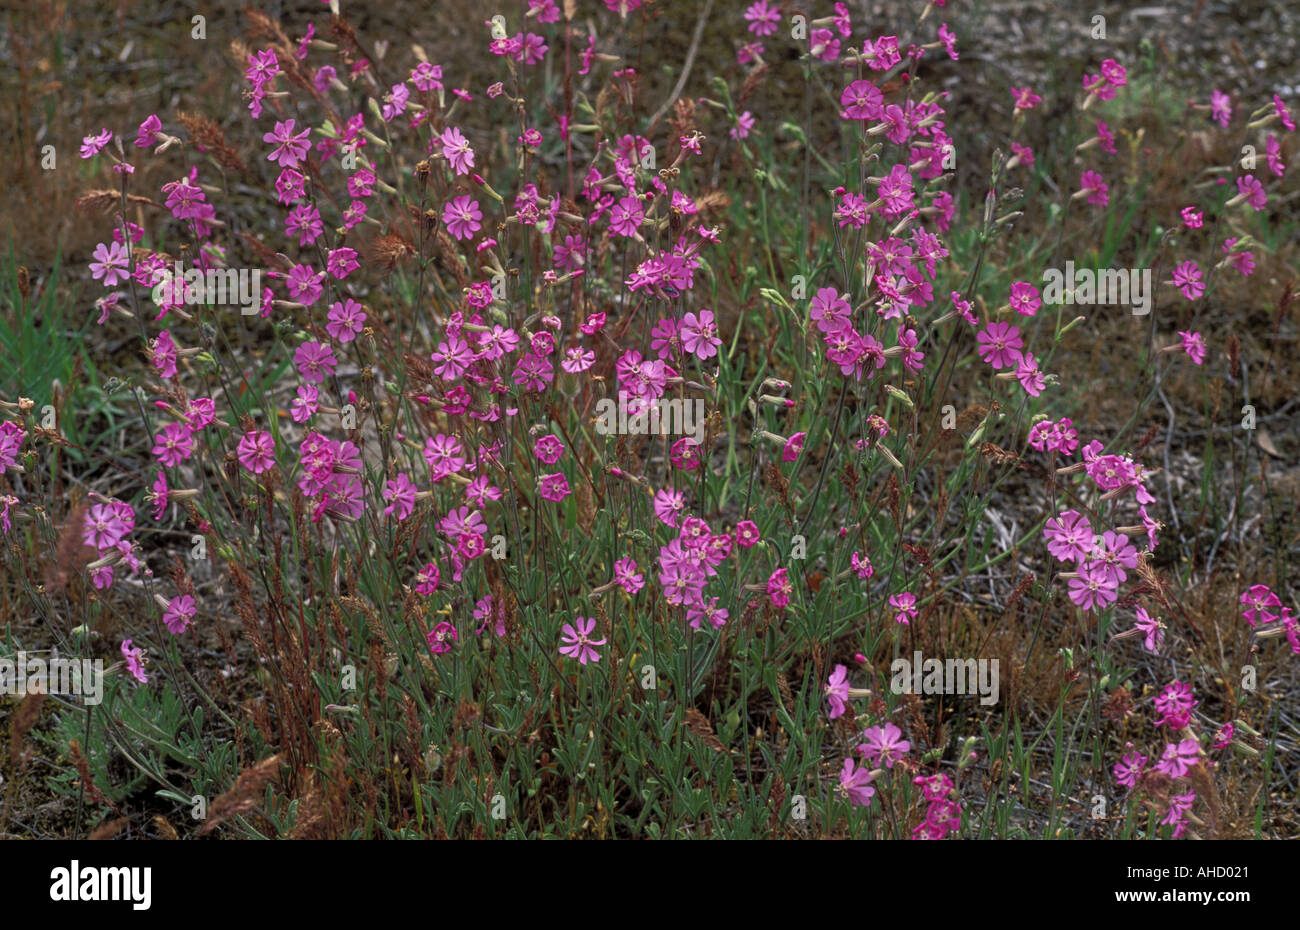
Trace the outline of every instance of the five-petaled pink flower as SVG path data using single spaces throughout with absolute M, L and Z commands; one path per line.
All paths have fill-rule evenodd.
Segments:
M 869 763 L 890 768 L 911 749 L 910 741 L 902 739 L 902 730 L 891 722 L 886 722 L 883 727 L 878 725 L 869 728 L 863 733 L 865 742 L 858 746 L 858 750 Z
M 577 616 L 574 624 L 565 623 L 562 628 L 562 644 L 558 650 L 562 654 L 577 659 L 583 666 L 590 662 L 600 662 L 600 655 L 595 647 L 603 645 L 607 642 L 606 638 L 594 639 L 592 635 L 596 626 L 596 619 Z
M 977 334 L 978 353 L 982 359 L 996 369 L 1002 369 L 1015 365 L 1021 357 L 1023 344 L 1019 329 L 1010 323 L 992 322 Z
M 432 654 L 439 655 L 450 651 L 458 636 L 456 629 L 450 622 L 443 621 L 434 626 L 426 636 L 426 642 Z
M 194 599 L 191 595 L 185 594 L 171 599 L 163 615 L 163 621 L 170 633 L 177 634 L 183 634 L 196 615 L 196 607 Z
M 910 625 L 910 620 L 917 618 L 916 597 L 911 592 L 905 591 L 890 596 L 888 604 L 899 612 L 894 617 L 895 622 L 901 625 Z
M 1179 331 L 1183 350 L 1196 365 L 1202 365 L 1208 355 L 1208 351 L 1202 336 L 1199 332 Z
M 609 228 L 612 234 L 623 237 L 631 237 L 636 234 L 637 228 L 644 217 L 644 210 L 640 198 L 633 196 L 624 196 L 610 210 Z
M 328 376 L 333 374 L 337 363 L 332 348 L 327 344 L 312 340 L 299 345 L 294 355 L 294 362 L 302 378 L 310 384 L 319 384 L 324 382 Z
M 748 21 L 748 30 L 758 36 L 766 36 L 774 34 L 777 30 L 780 19 L 780 5 L 773 5 L 764 0 L 758 0 L 747 8 L 744 13 L 744 19 Z
M 282 122 L 277 121 L 272 132 L 265 133 L 263 137 L 264 142 L 275 143 L 275 147 L 266 158 L 284 168 L 295 168 L 305 160 L 310 146 L 308 139 L 311 129 L 304 129 L 295 135 L 295 119 L 291 118 Z
M 718 336 L 713 312 L 709 310 L 701 310 L 698 315 L 692 312 L 683 317 L 679 332 L 683 348 L 701 360 L 706 360 L 716 355 L 722 340 Z
M 1194 261 L 1184 261 L 1175 266 L 1170 283 L 1179 289 L 1187 300 L 1194 300 L 1199 298 L 1206 288 L 1202 280 L 1202 271 Z
M 483 215 L 477 202 L 467 195 L 459 195 L 444 205 L 442 219 L 453 237 L 459 240 L 471 238 L 481 227 Z
M 842 92 L 840 102 L 843 109 L 842 116 L 847 119 L 860 120 L 875 120 L 881 117 L 883 110 L 883 94 L 871 81 L 857 80 L 849 84 Z
M 848 800 L 853 806 L 868 806 L 875 793 L 875 789 L 869 785 L 872 778 L 871 771 L 865 767 L 858 767 L 852 758 L 845 758 L 837 786 L 837 793 L 843 798 Z
M 250 431 L 242 436 L 237 447 L 237 456 L 241 464 L 249 471 L 256 475 L 270 470 L 275 465 L 273 437 L 266 431 Z
M 1014 111 L 1030 110 L 1040 103 L 1042 98 L 1034 93 L 1030 87 L 1018 88 L 1012 87 L 1011 90 L 1014 100 Z
M 1074 196 L 1079 197 L 1085 197 L 1088 203 L 1097 206 L 1107 206 L 1109 202 L 1108 186 L 1099 172 L 1089 170 L 1082 173 L 1080 182 L 1081 190 Z
M 830 706 L 828 717 L 832 719 L 836 719 L 845 713 L 849 696 L 849 686 L 846 667 L 838 663 L 834 668 L 824 688 L 824 693 Z

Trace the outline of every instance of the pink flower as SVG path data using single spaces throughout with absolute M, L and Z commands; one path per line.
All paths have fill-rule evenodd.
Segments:
M 283 122 L 277 121 L 273 131 L 264 134 L 263 141 L 269 143 L 275 143 L 276 146 L 267 158 L 285 168 L 295 168 L 306 159 L 310 144 L 307 140 L 310 134 L 310 129 L 305 129 L 295 135 L 295 119 L 291 118 Z
M 519 43 L 518 51 L 513 57 L 524 65 L 534 65 L 543 59 L 548 49 L 542 37 L 530 32 L 516 37 Z
M 1121 761 L 1114 766 L 1112 772 L 1116 783 L 1122 786 L 1131 788 L 1135 786 L 1145 770 L 1147 758 L 1136 752 L 1128 752 L 1122 756 Z
M 915 594 L 906 591 L 891 595 L 888 601 L 889 605 L 899 611 L 894 618 L 895 622 L 902 625 L 910 625 L 910 620 L 917 618 L 916 599 Z
M 1207 357 L 1208 352 L 1202 336 L 1199 332 L 1179 331 L 1183 350 L 1196 365 L 1202 365 Z
M 152 454 L 158 458 L 161 464 L 167 467 L 173 467 L 188 459 L 195 449 L 190 427 L 184 423 L 174 422 L 168 424 L 157 434 Z
M 1093 543 L 1093 530 L 1087 518 L 1074 510 L 1068 510 L 1048 520 L 1043 534 L 1048 540 L 1048 551 L 1058 560 L 1064 562 L 1079 562 L 1085 559 L 1091 554 Z
M 1101 63 L 1100 68 L 1102 77 L 1113 87 L 1126 86 L 1126 69 L 1113 59 L 1106 59 Z
M 1148 652 L 1159 653 L 1164 635 L 1163 628 L 1158 619 L 1151 617 L 1144 608 L 1138 607 L 1135 611 L 1136 617 L 1135 628 L 1141 631 L 1144 635 L 1144 647 Z
M 767 593 L 774 607 L 778 609 L 784 609 L 792 600 L 793 587 L 788 577 L 787 568 L 778 568 L 770 576 L 767 583 Z
M 565 447 L 559 438 L 552 434 L 548 434 L 541 437 L 535 442 L 534 451 L 536 458 L 548 465 L 555 465 L 564 453 Z
M 398 473 L 394 478 L 387 481 L 382 493 L 382 498 L 389 504 L 384 509 L 383 514 L 388 515 L 395 513 L 399 522 L 409 518 L 413 511 L 417 492 L 415 486 L 405 473 Z
M 389 93 L 384 96 L 384 103 L 381 110 L 381 117 L 385 122 L 389 122 L 406 111 L 410 95 L 410 91 L 403 82 L 392 86 Z
M 373 172 L 365 168 L 360 168 L 350 176 L 347 182 L 347 189 L 350 197 L 357 199 L 371 196 L 373 192 L 373 187 L 377 180 Z
M 360 304 L 350 298 L 332 304 L 327 315 L 326 330 L 330 336 L 345 344 L 354 340 L 363 329 L 366 316 Z
M 559 502 L 571 492 L 566 476 L 561 472 L 540 476 L 538 480 L 538 494 L 545 499 L 554 502 Z
M 653 508 L 656 516 L 661 522 L 670 527 L 677 528 L 680 515 L 685 508 L 685 498 L 682 492 L 669 488 L 664 488 L 655 493 L 653 501 Z
M 133 646 L 133 639 L 126 639 L 121 642 L 120 650 L 125 660 L 129 672 L 139 683 L 148 683 L 148 678 L 144 669 L 145 658 L 143 650 Z
M 1008 323 L 992 322 L 977 334 L 978 352 L 982 359 L 996 369 L 1001 369 L 1014 365 L 1021 358 L 1023 343 L 1018 328 Z
M 644 576 L 637 571 L 638 565 L 633 559 L 625 558 L 614 562 L 614 581 L 629 595 L 636 593 L 644 587 Z
M 300 246 L 306 246 L 314 243 L 316 239 L 320 237 L 324 229 L 319 211 L 312 205 L 307 204 L 294 207 L 290 212 L 286 220 L 286 234 L 290 236 L 298 235 Z
M 93 280 L 102 280 L 105 287 L 115 286 L 119 281 L 126 281 L 128 277 L 129 251 L 124 245 L 114 242 L 110 244 L 98 243 L 92 256 L 97 260 L 89 264 Z
M 160 521 L 165 512 L 170 499 L 170 493 L 165 473 L 159 470 L 147 498 L 153 503 L 153 517 L 154 521 Z
M 1186 206 L 1181 211 L 1181 215 L 1185 226 L 1192 229 L 1201 228 L 1203 224 L 1203 213 L 1192 206 Z
M 137 138 L 134 143 L 136 147 L 143 148 L 153 145 L 157 140 L 157 135 L 161 130 L 162 126 L 159 117 L 155 114 L 150 114 L 139 126 L 137 132 Z
M 1233 201 L 1247 200 L 1256 211 L 1263 210 L 1267 203 L 1267 197 L 1262 185 L 1253 175 L 1247 174 L 1237 178 L 1238 196 Z
M 163 615 L 163 621 L 170 633 L 177 634 L 183 634 L 196 615 L 196 605 L 193 597 L 189 595 L 182 595 L 171 599 Z
M 528 15 L 536 14 L 539 22 L 544 23 L 553 23 L 559 21 L 560 11 L 554 0 L 529 0 L 529 6 Z
M 1068 586 L 1068 595 L 1072 602 L 1084 610 L 1103 609 L 1117 599 L 1118 589 L 1101 564 L 1093 562 L 1085 562 L 1078 567 L 1076 577 L 1070 578 Z
M 755 523 L 749 520 L 742 520 L 737 525 L 735 531 L 736 542 L 740 547 L 748 549 L 754 546 L 761 538 L 760 532 Z
M 454 171 L 458 175 L 468 174 L 475 164 L 474 150 L 470 147 L 468 140 L 457 127 L 448 127 L 440 136 L 442 151 Z
M 79 153 L 81 158 L 88 159 L 96 155 L 112 140 L 113 132 L 105 127 L 99 134 L 89 135 L 83 138 Z
M 864 734 L 865 743 L 858 745 L 858 750 L 871 765 L 890 768 L 910 750 L 910 742 L 901 738 L 903 733 L 893 722 L 886 722 L 883 727 L 873 726 L 867 729 Z
M 1284 102 L 1277 94 L 1273 94 L 1274 114 L 1282 123 L 1288 131 L 1296 131 L 1296 124 Z
M 163 378 L 176 378 L 177 372 L 178 350 L 168 330 L 162 330 L 153 342 L 152 348 L 153 362 L 156 369 Z
M 869 68 L 878 71 L 885 71 L 902 61 L 898 48 L 897 36 L 878 36 L 874 42 L 868 41 L 864 43 L 862 53 Z
M 1253 253 L 1247 250 L 1234 251 L 1234 247 L 1239 240 L 1235 237 L 1227 237 L 1222 246 L 1222 250 L 1227 257 L 1226 261 L 1230 263 L 1244 276 L 1250 276 L 1255 271 L 1255 262 Z
M 337 71 L 332 65 L 322 65 L 316 72 L 313 78 L 313 86 L 320 95 L 324 96 L 332 86 L 333 82 L 337 80 Z
M 462 195 L 454 198 L 444 206 L 442 220 L 447 226 L 452 236 L 459 240 L 471 238 L 481 227 L 483 215 L 477 202 L 467 195 Z
M 1199 761 L 1200 749 L 1199 742 L 1195 739 L 1186 739 L 1176 743 L 1168 743 L 1160 760 L 1154 768 L 1172 778 L 1182 778 Z
M 1011 305 L 1018 314 L 1031 317 L 1035 316 L 1037 310 L 1041 305 L 1040 293 L 1038 289 L 1028 282 L 1016 282 L 1011 285 L 1010 298 Z
M 755 119 L 750 111 L 746 110 L 737 117 L 736 125 L 729 130 L 730 137 L 735 140 L 740 140 L 748 137 L 755 124 Z
M 1204 292 L 1205 286 L 1201 279 L 1202 272 L 1197 263 L 1190 261 L 1185 261 L 1178 264 L 1173 271 L 1170 283 L 1181 290 L 1184 297 L 1189 300 L 1197 300 Z
M 357 270 L 360 266 L 356 259 L 358 253 L 350 247 L 340 247 L 329 252 L 326 264 L 328 273 L 337 280 L 343 280 L 353 271 Z
M 713 312 L 709 310 L 701 310 L 698 316 L 694 313 L 688 313 L 683 317 L 679 333 L 683 348 L 701 360 L 706 360 L 716 355 L 722 340 L 718 337 Z
M 433 65 L 427 62 L 421 62 L 410 74 L 409 78 L 419 91 L 428 93 L 443 87 L 441 82 L 442 74 L 442 69 L 440 65 Z
M 291 417 L 296 423 L 305 424 L 317 413 L 319 406 L 319 392 L 317 388 L 311 385 L 299 385 L 297 389 L 297 395 L 291 403 Z
M 1211 118 L 1225 128 L 1229 125 L 1232 117 L 1232 111 L 1231 98 L 1217 88 L 1212 91 L 1210 107 L 1211 111 Z
M 720 629 L 724 626 L 729 616 L 729 611 L 724 608 L 720 608 L 717 603 L 718 597 L 712 597 L 708 604 L 698 603 L 687 605 L 687 618 L 689 626 L 694 629 L 700 629 L 702 621 L 706 621 L 715 629 Z
M 837 791 L 841 798 L 848 800 L 853 806 L 868 806 L 876 790 L 869 784 L 872 778 L 870 770 L 865 767 L 857 768 L 853 758 L 845 758 L 837 786 Z
M 633 196 L 627 196 L 620 199 L 610 210 L 609 229 L 615 235 L 626 237 L 635 236 L 638 226 L 644 217 L 644 210 L 640 199 Z
M 1109 203 L 1108 186 L 1100 173 L 1093 171 L 1084 171 L 1081 176 L 1081 189 L 1076 196 L 1085 196 L 1089 204 L 1106 207 Z
M 449 622 L 443 621 L 434 626 L 426 636 L 427 645 L 433 655 L 440 655 L 450 651 L 453 645 L 458 640 L 458 634 L 454 626 Z
M 596 620 L 577 616 L 574 624 L 565 623 L 562 628 L 562 644 L 558 650 L 562 654 L 576 659 L 584 666 L 589 662 L 600 662 L 600 656 L 595 647 L 603 645 L 607 642 L 606 638 L 594 639 L 592 635 L 596 626 Z
M 956 49 L 956 38 L 945 22 L 940 24 L 937 33 L 938 39 L 943 43 L 946 53 L 951 60 L 955 61 L 959 60 L 959 55 Z
M 93 504 L 86 514 L 83 539 L 86 544 L 102 551 L 116 546 L 130 530 L 116 507 L 111 504 Z
M 1097 134 L 1097 138 L 1103 151 L 1109 154 L 1116 154 L 1117 151 L 1114 140 L 1114 136 L 1107 125 L 1104 121 L 1098 120 L 1096 124 Z
M 315 303 L 321 295 L 323 289 L 322 284 L 326 272 L 315 273 L 309 265 L 303 264 L 296 264 L 290 271 L 286 277 L 286 288 L 294 301 L 309 306 Z
M 837 663 L 824 688 L 824 692 L 830 707 L 828 714 L 829 719 L 836 719 L 844 714 L 849 696 L 849 684 L 847 678 L 847 668 L 843 665 Z
M 275 465 L 273 437 L 266 431 L 250 431 L 242 436 L 237 447 L 237 456 L 242 465 L 249 471 L 256 475 L 270 470 Z
M 1011 90 L 1014 100 L 1014 111 L 1028 110 L 1034 108 L 1037 104 L 1041 102 L 1041 97 L 1033 93 L 1032 88 L 1018 88 L 1012 87 Z
M 449 475 L 458 473 L 464 469 L 467 462 L 464 448 L 459 439 L 454 436 L 439 433 L 427 438 L 424 447 L 423 456 L 431 471 L 433 480 L 436 484 Z
M 579 345 L 566 350 L 564 358 L 561 362 L 561 367 L 564 371 L 576 374 L 588 369 L 595 363 L 595 353 L 591 350 L 585 350 Z
M 1174 730 L 1180 730 L 1190 725 L 1192 712 L 1199 702 L 1194 699 L 1191 685 L 1175 680 L 1153 699 L 1159 717 L 1155 721 L 1155 726 L 1166 726 Z
M 1281 599 L 1265 584 L 1256 584 L 1241 595 L 1239 603 L 1246 606 L 1241 615 L 1250 626 L 1273 623 L 1278 616 L 1270 612 L 1269 608 L 1281 606 Z
M 438 589 L 440 582 L 440 570 L 435 563 L 429 562 L 417 573 L 414 591 L 423 596 L 431 596 Z
M 301 377 L 310 384 L 319 384 L 324 382 L 326 378 L 334 373 L 337 363 L 330 345 L 313 340 L 304 343 L 297 348 L 294 355 L 294 362 Z
M 880 184 L 878 192 L 885 215 L 892 218 L 912 210 L 914 205 L 913 179 L 904 164 L 896 164 Z
M 769 4 L 766 0 L 758 0 L 746 9 L 744 13 L 744 19 L 749 22 L 748 30 L 758 36 L 765 36 L 772 35 L 777 31 L 780 20 L 780 7 Z
M 792 435 L 786 442 L 783 448 L 782 455 L 782 461 L 788 463 L 797 461 L 798 457 L 802 451 L 806 437 L 806 432 L 799 432 Z
M 1040 395 L 1046 384 L 1046 379 L 1041 371 L 1033 354 L 1025 351 L 1018 361 L 1015 373 L 1016 378 L 1027 394 L 1036 397 Z
M 1018 165 L 1022 165 L 1026 167 L 1032 167 L 1035 163 L 1035 159 L 1033 151 L 1031 147 L 1012 142 L 1010 146 L 1013 155 L 1012 159 L 1008 162 L 1008 168 Z

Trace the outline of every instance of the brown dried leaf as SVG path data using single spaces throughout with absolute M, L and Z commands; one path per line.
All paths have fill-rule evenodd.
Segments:
M 685 715 L 687 726 L 707 746 L 717 752 L 726 753 L 726 748 L 715 734 L 710 722 L 701 712 L 694 708 L 688 708 Z

